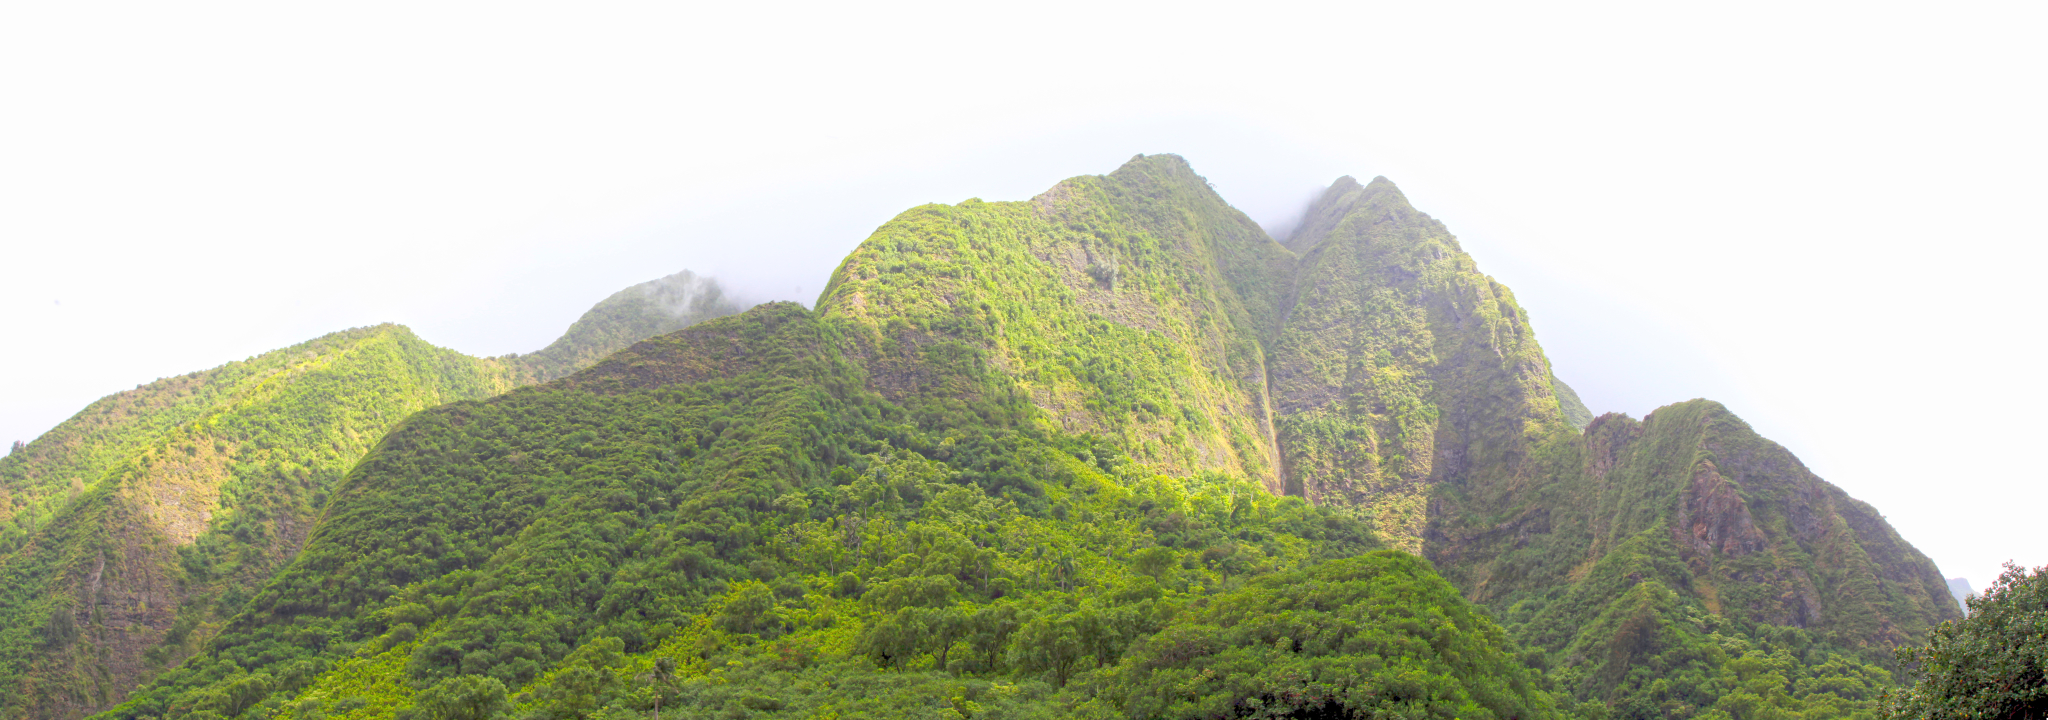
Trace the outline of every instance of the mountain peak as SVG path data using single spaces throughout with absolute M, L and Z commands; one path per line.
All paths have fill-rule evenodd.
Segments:
M 557 378 L 589 365 L 637 341 L 673 332 L 704 320 L 735 314 L 745 307 L 730 299 L 716 279 L 685 270 L 620 290 L 591 308 L 554 343 L 521 359 L 542 381 Z
M 1376 176 L 1367 184 L 1361 185 L 1354 177 L 1347 175 L 1338 178 L 1307 208 L 1301 221 L 1282 243 L 1298 255 L 1305 255 L 1313 250 L 1342 223 L 1356 216 L 1366 216 L 1376 224 L 1391 221 L 1401 221 L 1405 224 L 1436 224 L 1439 231 L 1441 225 L 1412 207 L 1405 196 L 1392 181 L 1383 176 Z

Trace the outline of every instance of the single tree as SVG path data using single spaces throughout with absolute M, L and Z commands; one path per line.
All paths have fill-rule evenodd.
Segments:
M 1969 613 L 1964 620 L 1947 622 L 1934 629 L 1924 647 L 1900 649 L 1899 656 L 1918 676 L 1915 685 L 1887 699 L 1887 710 L 1891 717 L 1901 719 L 2048 720 L 2048 611 L 2048 566 L 2029 571 L 2008 562 L 2005 573 L 1988 589 L 1967 602 Z

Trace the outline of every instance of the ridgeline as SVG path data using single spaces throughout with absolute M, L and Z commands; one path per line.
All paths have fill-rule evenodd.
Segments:
M 22 674 L 43 696 L 85 698 L 17 705 L 16 715 L 71 717 L 125 697 L 105 718 L 626 718 L 663 708 L 733 718 L 1864 717 L 1895 679 L 1890 651 L 1959 614 L 1936 567 L 1860 504 L 1712 402 L 1694 399 L 1638 419 L 1593 415 L 1550 368 L 1526 310 L 1389 181 L 1340 179 L 1277 241 L 1228 204 L 1178 156 L 1138 156 L 1110 175 L 1070 178 L 1030 201 L 918 206 L 885 223 L 838 267 L 813 310 L 782 302 L 694 325 L 614 322 L 605 342 L 476 364 L 462 385 L 385 412 L 317 472 L 237 486 L 198 541 L 154 540 L 121 551 L 61 540 L 75 597 L 111 597 L 90 606 L 21 605 L 46 628 L 7 641 L 71 670 Z M 130 695 L 94 689 L 113 609 L 140 599 L 101 591 L 100 555 L 184 579 L 219 596 L 158 663 L 133 672 Z M 105 471 L 70 499 L 46 478 L 18 507 L 82 513 L 150 485 Z M 713 296 L 680 282 L 668 291 L 615 296 L 592 315 L 668 314 Z M 182 468 L 226 450 L 157 442 Z M 44 520 L 9 538 L 84 531 L 86 520 Z M 301 550 L 243 559 L 273 536 Z M 156 427 L 190 428 L 187 416 L 163 414 Z

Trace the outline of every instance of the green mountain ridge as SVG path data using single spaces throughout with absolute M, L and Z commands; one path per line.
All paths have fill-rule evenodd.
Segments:
M 588 312 L 562 340 L 536 356 L 481 359 L 434 347 L 396 324 L 354 329 L 216 368 L 162 380 L 104 398 L 0 462 L 0 632 L 0 716 L 73 717 L 111 706 L 136 685 L 202 646 L 250 593 L 290 560 L 319 516 L 333 486 L 384 432 L 415 411 L 457 400 L 486 397 L 567 371 L 580 358 L 599 356 L 642 336 L 631 336 L 655 322 L 680 323 L 737 311 L 719 304 L 716 286 L 686 273 L 632 287 Z M 653 297 L 680 284 L 713 298 L 675 312 L 618 302 L 629 295 Z
M 397 423 L 338 483 L 303 548 L 182 664 L 161 673 L 103 718 L 639 717 L 660 706 L 712 717 L 1461 717 L 1863 717 L 1893 680 L 1888 650 L 1957 615 L 1936 569 L 1877 516 L 1711 401 L 1680 402 L 1641 419 L 1592 415 L 1552 369 L 1512 291 L 1481 272 L 1442 223 L 1414 209 L 1389 180 L 1333 182 L 1284 242 L 1265 235 L 1177 156 L 1139 156 L 1109 175 L 1071 178 L 1029 201 L 918 206 L 883 225 L 839 265 L 813 311 L 780 302 L 638 342 L 572 374 L 490 397 L 427 408 Z M 641 309 L 677 306 L 644 294 L 620 302 Z

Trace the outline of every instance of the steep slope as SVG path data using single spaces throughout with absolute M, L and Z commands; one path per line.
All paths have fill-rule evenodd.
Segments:
M 1633 708 L 1633 715 L 1686 715 L 1708 707 L 1741 704 L 1726 679 L 1745 655 L 1766 657 L 1783 650 L 1790 658 L 1780 676 L 1838 662 L 1864 678 L 1840 687 L 1835 696 L 1868 705 L 1889 675 L 1862 665 L 1888 662 L 1890 648 L 1919 639 L 1931 626 L 1959 615 L 1934 564 L 1899 537 L 1876 511 L 1816 477 L 1786 450 L 1760 437 L 1718 403 L 1696 400 L 1660 409 L 1640 422 L 1614 414 L 1597 419 L 1583 436 L 1548 443 L 1524 469 L 1531 479 L 1469 493 L 1458 519 L 1435 525 L 1428 555 L 1472 598 L 1495 607 L 1521 640 L 1541 651 L 1578 694 Z M 1780 704 L 1796 705 L 1793 677 Z
M 325 500 L 327 490 L 388 426 L 417 410 L 457 399 L 487 396 L 511 388 L 511 375 L 503 367 L 430 346 L 400 327 L 387 325 L 343 332 L 201 374 L 165 381 L 136 392 L 138 402 L 103 401 L 47 438 L 57 444 L 83 436 L 76 427 L 109 426 L 109 416 L 168 395 L 198 396 L 202 401 L 173 406 L 175 425 L 144 417 L 126 427 L 157 425 L 153 434 L 131 432 L 128 444 L 93 457 L 64 462 L 62 449 L 38 448 L 9 469 L 36 477 L 61 466 L 80 488 L 1 560 L 0 677 L 6 681 L 6 710 L 33 717 L 68 717 L 106 706 L 155 670 L 176 663 L 236 609 L 243 595 L 291 558 Z
M 1420 552 L 1432 490 L 1447 483 L 1486 482 L 1513 471 L 1529 444 L 1563 424 L 1548 365 L 1526 316 L 1506 288 L 1483 274 L 1441 223 L 1418 211 L 1383 177 L 1363 187 L 1347 176 L 1338 180 L 1317 201 L 1288 245 L 1303 254 L 1271 363 L 1280 444 L 1291 493 L 1368 512 L 1396 546 Z
M 847 323 L 878 392 L 895 402 L 946 413 L 980 401 L 1033 409 L 1052 429 L 1111 438 L 1132 455 L 1162 471 L 1178 474 L 1211 469 L 1247 475 L 1277 492 L 1281 487 L 1266 400 L 1262 337 L 1286 288 L 1291 255 L 1226 203 L 1177 156 L 1140 156 L 1108 176 L 1073 177 L 1030 201 L 919 207 L 892 220 L 846 259 L 819 301 L 820 310 Z
M 1338 514 L 1267 493 L 1245 478 L 1153 476 L 1109 445 L 1024 422 L 927 419 L 871 390 L 866 340 L 839 332 L 856 324 L 780 302 L 636 345 L 575 376 L 484 401 L 449 405 L 412 416 L 353 471 L 304 551 L 204 653 L 138 694 L 111 717 L 258 716 L 372 718 L 463 699 L 543 718 L 641 713 L 662 704 L 768 717 L 1191 716 L 1238 701 L 1309 711 L 1331 704 L 1448 716 L 1483 708 L 1500 716 L 1548 717 L 1550 703 L 1497 628 L 1417 559 L 1399 554 L 1330 564 L 1373 548 L 1370 529 Z M 1284 572 L 1317 573 L 1332 591 L 1284 601 L 1349 622 L 1357 642 L 1326 634 L 1287 651 L 1305 670 L 1207 690 L 1215 696 L 1158 716 L 1147 711 L 1167 677 L 1201 676 L 1206 663 L 1246 661 L 1233 647 L 1271 653 L 1270 599 L 1303 587 Z M 1376 647 L 1392 658 L 1380 669 L 1342 659 Z M 1395 692 L 1387 684 L 1418 671 L 1443 680 Z M 1195 645 L 1160 640 L 1131 656 L 1133 644 L 1168 630 Z M 1183 608 L 1237 608 L 1183 617 Z
M 1492 606 L 1579 699 L 1607 704 L 1625 716 L 1685 717 L 1715 705 L 1735 716 L 1746 653 L 1791 653 L 1774 675 L 1785 679 L 1786 692 L 1769 703 L 1782 709 L 1873 708 L 1876 688 L 1889 683 L 1888 673 L 1864 664 L 1887 661 L 1889 649 L 1954 615 L 1931 562 L 1901 540 L 1875 512 L 1807 472 L 1790 454 L 1756 435 L 1719 405 L 1699 401 L 1663 409 L 1641 424 L 1616 415 L 1597 421 L 1550 369 L 1524 312 L 1507 289 L 1481 273 L 1440 223 L 1416 211 L 1384 177 L 1364 185 L 1342 177 L 1318 199 L 1285 245 L 1302 256 L 1285 322 L 1270 355 L 1279 441 L 1290 489 L 1323 503 L 1362 508 L 1391 544 L 1424 554 L 1469 597 Z M 1813 687 L 1837 687 L 1841 693 L 1823 698 Z
M 1948 578 L 1947 583 L 1951 594 L 1955 599 L 1959 607 L 1967 611 L 1967 599 L 1976 594 L 1966 578 Z
M 1552 706 L 1501 630 L 1412 555 L 1361 555 L 1379 545 L 1369 525 L 1348 514 L 1265 491 L 1278 483 L 1264 411 L 1260 337 L 1274 332 L 1290 255 L 1225 204 L 1176 157 L 1139 158 L 1111 176 L 1070 179 L 1035 201 L 915 208 L 878 230 L 836 273 L 816 313 L 778 303 L 641 343 L 557 382 L 420 413 L 388 436 L 350 475 L 305 551 L 202 653 L 109 716 L 379 717 L 466 700 L 538 717 L 587 717 L 683 703 L 726 714 L 863 717 L 1204 717 L 1220 712 L 1312 713 L 1345 710 L 1431 716 L 1549 717 Z M 1226 681 L 1215 668 L 1264 663 L 1277 672 Z M 1320 635 L 1271 634 L 1319 616 Z
M 1595 416 L 1572 388 L 1553 376 L 1551 382 L 1554 394 L 1559 404 L 1563 419 L 1571 426 L 1582 431 L 1589 427 Z
M 593 717 L 681 702 L 735 716 L 1308 717 L 1346 712 L 1442 717 L 1551 716 L 1547 682 L 1566 694 L 1565 710 L 1597 717 L 1848 716 L 1870 711 L 1890 672 L 1871 661 L 1953 612 L 1929 563 L 1877 517 L 1714 404 L 1696 400 L 1635 420 L 1590 415 L 1554 374 L 1515 298 L 1386 180 L 1335 183 L 1284 244 L 1266 237 L 1175 156 L 1138 157 L 1108 176 L 1071 178 L 1031 201 L 915 207 L 883 226 L 840 265 L 813 313 L 783 303 L 633 345 L 587 370 L 538 387 L 416 414 L 353 469 L 306 549 L 202 652 L 109 716 L 379 717 L 473 702 L 534 717 Z
M 346 331 L 214 369 L 166 379 L 103 399 L 0 463 L 0 634 L 0 717 L 74 717 L 111 706 L 137 684 L 201 646 L 256 588 L 296 553 L 337 480 L 392 426 L 415 411 L 452 401 L 487 397 L 599 357 L 655 331 L 731 311 L 715 283 L 683 273 L 624 290 L 593 309 L 546 351 L 525 357 L 479 359 L 431 346 L 402 327 L 390 325 Z

